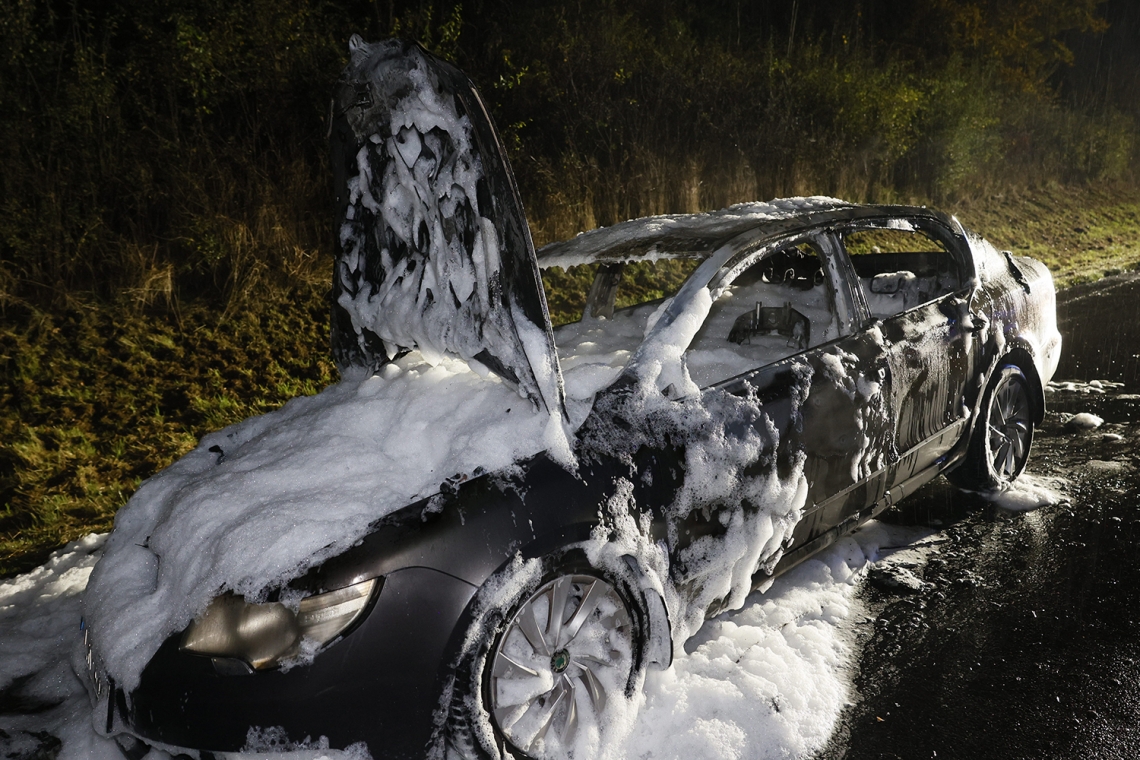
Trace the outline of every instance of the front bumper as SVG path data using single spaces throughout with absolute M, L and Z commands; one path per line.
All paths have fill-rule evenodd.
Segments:
M 364 742 L 375 758 L 422 758 L 431 735 L 442 684 L 461 633 L 459 624 L 476 587 L 439 571 L 416 566 L 387 574 L 382 591 L 357 627 L 305 666 L 237 675 L 222 675 L 210 658 L 178 651 L 179 635 L 168 638 L 145 669 L 139 685 L 126 700 L 117 695 L 110 733 L 128 733 L 150 744 L 205 751 L 216 754 L 261 749 L 259 737 L 274 736 L 273 750 L 342 749 Z

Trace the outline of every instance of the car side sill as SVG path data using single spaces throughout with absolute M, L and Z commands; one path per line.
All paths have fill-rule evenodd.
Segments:
M 888 490 L 885 495 L 872 505 L 849 516 L 842 521 L 813 539 L 785 554 L 781 559 L 771 576 L 760 571 L 753 579 L 753 589 L 759 588 L 775 577 L 780 575 L 814 554 L 826 548 L 864 523 L 874 518 L 939 475 L 952 460 L 948 457 L 943 457 L 925 469 Z

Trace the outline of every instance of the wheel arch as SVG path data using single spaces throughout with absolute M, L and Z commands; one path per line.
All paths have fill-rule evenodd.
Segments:
M 663 594 L 668 578 L 660 578 L 641 561 L 629 553 L 603 552 L 601 561 L 589 557 L 586 547 L 592 540 L 596 523 L 578 522 L 541 536 L 513 551 L 480 585 L 453 631 L 448 656 L 441 666 L 441 695 L 433 720 L 434 727 L 427 757 L 436 760 L 447 756 L 444 747 L 459 751 L 459 755 L 488 760 L 504 757 L 488 750 L 497 742 L 487 717 L 469 713 L 474 707 L 465 695 L 468 688 L 482 688 L 485 661 L 517 603 L 541 584 L 545 573 L 565 562 L 568 566 L 585 565 L 617 582 L 631 605 L 631 611 L 643 633 L 637 667 L 663 669 L 671 665 L 673 653 L 670 618 Z
M 989 362 L 988 367 L 981 382 L 977 386 L 976 394 L 968 405 L 970 409 L 970 418 L 947 467 L 948 470 L 956 469 L 961 465 L 973 439 L 987 393 L 995 378 L 1003 367 L 1012 365 L 1017 367 L 1025 377 L 1030 388 L 1034 425 L 1040 425 L 1044 419 L 1045 405 L 1044 387 L 1030 347 L 1022 340 L 1018 339 L 1009 344 Z
M 579 551 L 590 566 L 619 580 L 634 598 L 632 602 L 638 606 L 637 614 L 644 628 L 645 646 L 642 655 L 649 667 L 664 670 L 671 665 L 673 657 L 672 625 L 666 600 L 668 577 L 667 569 L 653 570 L 651 560 L 628 551 L 609 551 L 609 544 L 599 544 L 596 538 L 597 522 L 583 522 L 567 526 L 553 534 L 543 535 L 518 550 L 517 555 L 525 560 L 536 559 L 558 554 L 570 555 Z M 503 563 L 489 578 L 496 578 L 510 572 L 510 567 L 516 560 L 512 557 Z M 595 551 L 600 545 L 603 551 Z
M 600 523 L 589 521 L 563 526 L 555 531 L 540 535 L 513 553 L 525 560 L 537 559 L 561 553 L 582 552 L 591 566 L 620 580 L 631 594 L 635 595 L 646 639 L 643 655 L 649 667 L 664 670 L 671 665 L 673 657 L 672 624 L 666 599 L 670 596 L 667 586 L 669 582 L 667 566 L 654 569 L 652 559 L 631 551 L 611 550 L 612 545 L 607 542 L 599 543 L 595 535 Z M 497 578 L 510 571 L 515 559 L 512 555 L 506 559 L 487 579 Z
M 1019 341 L 1013 345 L 997 360 L 987 378 L 986 387 L 992 382 L 993 375 L 1002 367 L 1011 364 L 1018 367 L 1026 377 L 1030 387 L 1034 415 L 1033 420 L 1034 424 L 1039 425 L 1044 420 L 1045 404 L 1044 387 L 1035 361 L 1032 354 L 1026 345 Z

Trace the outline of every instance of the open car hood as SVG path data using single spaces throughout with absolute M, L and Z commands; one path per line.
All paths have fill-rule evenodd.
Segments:
M 500 376 L 536 405 L 564 417 L 562 382 L 545 296 L 521 200 L 500 139 L 474 86 L 464 74 L 412 43 L 394 40 L 368 44 L 355 35 L 350 42 L 350 62 L 339 80 L 332 108 L 331 150 L 339 213 L 333 283 L 332 349 L 341 372 L 357 366 L 374 371 L 411 348 L 418 348 L 427 359 L 450 353 Z

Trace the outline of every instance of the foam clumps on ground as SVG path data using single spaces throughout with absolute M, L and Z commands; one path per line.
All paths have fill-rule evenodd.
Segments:
M 1039 508 L 1058 505 L 1069 501 L 1069 497 L 1064 493 L 1065 481 L 1055 477 L 1036 476 L 1026 473 L 1013 482 L 1005 484 L 998 490 L 985 494 L 985 498 L 1006 511 L 1020 512 L 1031 511 Z
M 640 713 L 631 719 L 627 739 L 605 750 L 606 758 L 712 760 L 732 758 L 809 758 L 828 738 L 842 710 L 855 697 L 851 683 L 854 665 L 853 626 L 864 617 L 857 593 L 870 565 L 891 547 L 921 540 L 930 532 L 872 523 L 776 580 L 768 592 L 750 594 L 741 610 L 710 619 L 665 671 L 651 671 L 646 678 Z M 91 535 L 60 550 L 43 567 L 0 583 L 0 693 L 17 697 L 34 710 L 23 713 L 10 709 L 0 716 L 0 755 L 57 745 L 59 760 L 121 760 L 122 755 L 112 741 L 94 733 L 88 696 L 67 658 L 81 638 L 78 623 L 82 593 L 106 536 Z M 363 754 L 313 748 L 310 760 L 362 760 Z M 260 751 L 231 756 L 245 760 L 269 760 L 274 755 Z M 168 760 L 168 754 L 153 749 L 147 760 Z
M 1050 381 L 1045 388 L 1045 393 L 1074 393 L 1098 395 L 1124 387 L 1124 383 L 1111 381 L 1093 380 L 1089 381 Z
M 1104 419 L 1097 415 L 1087 412 L 1082 412 L 1073 415 L 1066 420 L 1065 425 L 1067 428 L 1075 430 L 1093 430 L 1098 428 L 1104 424 Z
M 930 535 L 930 530 L 893 527 L 874 522 L 776 580 L 766 593 L 752 593 L 740 610 L 708 620 L 666 671 L 651 671 L 645 679 L 644 702 L 627 739 L 605 756 L 611 758 L 731 760 L 738 758 L 809 758 L 827 742 L 844 707 L 856 698 L 851 682 L 856 654 L 852 627 L 864 617 L 858 593 L 866 574 L 884 547 L 915 541 Z

